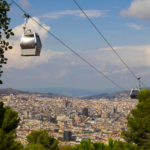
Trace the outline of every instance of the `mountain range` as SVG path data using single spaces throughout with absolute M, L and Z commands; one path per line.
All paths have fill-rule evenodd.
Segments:
M 69 96 L 68 92 L 74 96 L 72 93 L 72 92 L 76 93 L 77 96 L 77 94 L 84 95 L 85 93 L 88 95 L 84 96 L 78 96 L 78 98 L 87 99 L 98 99 L 102 98 L 109 99 L 113 99 L 117 97 L 117 95 L 120 95 L 122 93 L 126 93 L 124 92 L 107 93 L 102 93 L 98 94 L 92 95 L 93 92 L 98 93 L 98 92 L 98 91 L 83 90 L 79 89 L 72 89 L 68 90 L 64 88 L 63 91 L 60 87 L 60 90 L 57 91 L 57 93 L 54 93 L 55 89 L 56 91 L 57 89 L 58 88 L 51 90 L 48 88 L 49 89 L 44 89 L 43 88 L 44 92 L 42 90 L 40 91 L 39 89 L 37 90 L 34 89 L 34 90 L 27 91 L 17 90 L 10 88 L 6 88 L 4 89 L 0 89 L 0 93 L 3 94 L 9 95 L 10 94 L 18 95 L 19 94 L 39 94 L 44 97 L 60 97 L 60 98 L 64 97 L 65 94 L 66 94 L 68 98 Z M 59 93 L 63 93 L 61 94 L 57 94 Z M 126 91 L 129 92 L 131 91 Z M 64 93 L 65 91 L 66 93 Z M 37 92 L 38 91 L 40 92 Z
M 58 87 L 54 88 L 43 88 L 27 89 L 22 89 L 20 90 L 32 92 L 45 93 L 50 93 L 48 92 L 52 93 L 63 94 L 63 96 L 65 92 L 67 95 L 78 96 L 78 97 L 83 96 L 85 97 L 86 96 L 96 95 L 104 93 L 113 93 L 118 91 L 117 88 L 112 88 L 101 90 L 90 90 L 86 89 L 72 88 L 60 87 Z

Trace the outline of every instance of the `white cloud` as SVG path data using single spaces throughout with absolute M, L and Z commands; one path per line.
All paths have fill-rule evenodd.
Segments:
M 127 10 L 122 10 L 120 13 L 121 16 L 128 17 L 136 18 L 144 20 L 150 20 L 150 8 L 149 10 L 150 6 L 150 0 L 133 0 L 133 1 L 130 6 Z
M 91 70 L 88 65 L 73 54 L 74 53 L 68 52 L 58 52 L 50 50 L 44 51 L 42 49 L 41 55 L 38 57 L 22 57 L 21 54 L 20 46 L 20 42 L 12 38 L 9 41 L 12 46 L 12 42 L 13 44 L 13 49 L 6 52 L 6 58 L 8 58 L 8 64 L 4 66 L 7 69 L 11 68 L 20 69 L 24 70 L 34 68 L 35 70 L 40 66 L 45 66 L 49 67 L 50 64 L 53 68 L 53 73 L 46 70 L 41 77 L 42 78 L 49 78 L 47 77 L 56 78 L 61 78 L 66 76 L 71 73 L 76 74 L 77 72 L 81 72 L 89 75 L 91 74 L 97 76 L 96 72 L 91 71 Z M 112 76 L 117 74 L 117 75 L 129 73 L 126 69 L 126 68 L 119 59 L 114 53 L 110 53 L 110 49 L 112 51 L 109 47 L 107 49 L 106 47 L 98 50 L 79 51 L 78 53 L 89 62 L 103 73 L 108 76 L 112 75 Z M 114 46 L 114 48 L 125 62 L 126 62 L 129 67 L 135 71 L 139 66 L 144 66 L 149 67 L 150 65 L 150 45 L 146 45 L 142 46 L 123 46 L 125 47 Z M 30 19 L 29 20 L 27 24 L 28 28 L 30 28 L 38 32 L 40 36 L 43 41 L 47 38 L 47 32 L 45 31 Z M 14 29 L 14 33 L 15 32 L 17 37 L 21 37 L 23 30 L 22 28 L 23 24 Z M 33 72 L 28 78 L 32 77 L 34 78 L 36 76 Z M 44 25 L 49 31 L 50 27 L 45 25 Z M 39 22 L 41 21 L 37 18 L 33 18 L 35 19 Z M 142 73 L 144 73 L 144 70 L 141 70 Z M 75 68 L 75 72 L 73 71 Z
M 61 78 L 67 75 L 68 74 L 68 70 L 62 70 L 62 71 L 58 73 L 58 74 L 53 77 L 57 78 Z
M 42 18 L 57 19 L 64 16 L 65 15 L 72 15 L 80 17 L 85 17 L 85 15 L 79 10 L 67 10 L 63 11 L 60 11 L 48 13 L 41 15 L 38 17 Z M 84 11 L 90 18 L 99 17 L 105 17 L 106 15 L 106 11 L 109 11 L 107 10 L 84 10 Z
M 101 50 L 112 50 L 112 48 L 111 49 L 109 46 L 104 48 L 98 49 Z M 116 50 L 120 49 L 118 50 L 122 49 L 122 47 L 118 47 L 116 46 L 114 47 L 113 48 Z
M 27 24 L 27 28 L 32 30 L 33 31 L 38 33 L 39 34 L 42 41 L 43 42 L 47 37 L 47 31 L 45 30 L 41 27 L 35 22 L 36 21 L 39 23 L 41 24 L 40 20 L 38 18 L 34 17 L 33 18 L 35 21 L 34 22 L 31 18 L 28 20 Z M 20 38 L 22 36 L 23 32 L 23 28 L 24 24 L 23 24 L 19 26 L 18 26 L 13 29 L 14 34 L 15 32 L 15 37 L 19 37 Z M 45 25 L 46 24 L 42 24 L 42 26 L 48 30 L 50 30 L 50 27 Z
M 20 41 L 19 41 L 14 38 L 19 37 L 19 39 L 20 39 L 23 33 L 23 24 L 19 26 L 18 26 L 13 29 L 14 34 L 15 32 L 15 37 L 10 39 L 9 41 L 10 45 L 13 45 L 13 49 L 6 52 L 6 56 L 9 60 L 7 65 L 4 66 L 7 68 L 12 68 L 10 67 L 22 69 L 25 68 L 31 68 L 41 63 L 45 63 L 50 60 L 52 56 L 57 54 L 57 56 L 64 54 L 60 52 L 54 52 L 50 50 L 44 51 L 41 52 L 41 56 L 39 57 L 22 57 L 21 54 L 20 45 Z M 39 25 L 32 20 L 30 18 L 27 24 L 27 27 L 33 31 L 35 31 L 39 33 L 40 37 L 42 42 L 45 42 L 44 41 L 47 37 L 48 36 L 46 31 L 41 28 L 42 27 L 38 26 Z M 48 31 L 50 28 L 50 27 L 43 24 L 43 25 Z M 40 20 L 37 18 L 33 17 L 36 21 L 40 23 Z
M 107 72 L 103 72 L 103 75 L 107 76 L 109 74 Z M 97 76 L 102 76 L 102 74 L 98 73 Z
M 110 73 L 115 74 L 120 74 L 118 73 L 123 74 L 129 70 L 126 68 L 124 69 L 111 71 L 113 72 Z
M 72 61 L 71 64 L 72 65 L 74 66 L 75 65 L 75 61 Z
M 143 27 L 139 25 L 132 23 L 127 23 L 126 25 L 133 28 L 137 30 L 139 30 L 143 29 Z
M 117 46 L 112 48 L 114 48 L 114 49 L 119 55 L 127 65 L 131 68 L 135 68 L 141 66 L 150 66 L 150 45 L 144 45 L 142 46 L 131 46 L 117 47 Z M 114 58 L 109 58 L 108 54 L 107 57 L 108 55 L 108 60 L 106 57 L 105 59 L 107 59 L 107 63 L 111 64 L 111 62 L 113 66 L 120 66 L 122 63 L 122 66 L 124 66 L 119 58 L 116 55 L 116 58 L 112 59 Z M 108 51 L 112 51 L 112 49 L 110 48 L 102 48 L 98 50 L 102 51 L 107 54 L 107 52 Z M 119 67 L 119 70 L 117 69 L 116 69 L 111 72 L 112 74 L 122 72 L 126 72 L 123 68 L 123 71 L 121 68 L 122 71 L 118 71 L 121 69 Z M 102 59 L 103 61 L 103 58 L 101 58 Z M 113 59 L 113 63 L 112 61 Z M 109 53 L 111 52 L 108 52 Z
M 19 0 L 19 5 L 20 3 L 22 7 L 27 8 L 32 5 L 26 0 Z

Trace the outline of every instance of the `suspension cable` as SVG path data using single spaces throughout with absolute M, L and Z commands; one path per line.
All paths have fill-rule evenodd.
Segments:
M 63 45 L 66 47 L 81 59 L 95 70 L 102 75 L 107 79 L 114 84 L 123 91 L 129 95 L 131 95 L 129 93 L 117 84 L 113 81 L 110 79 L 95 67 L 90 63 L 87 61 L 77 53 L 68 46 L 53 34 L 44 27 L 38 22 L 34 19 L 28 14 L 33 21 L 35 22 L 45 30 L 56 39 Z M 18 7 L 26 14 L 27 14 L 21 7 L 12 0 L 13 3 Z
M 85 10 L 84 12 L 83 10 L 80 6 L 76 1 L 76 0 L 73 1 L 76 3 L 76 4 L 86 17 L 91 23 L 97 31 L 102 37 L 114 52 L 119 58 L 122 62 L 128 69 L 134 77 L 138 80 L 138 79 L 134 73 L 133 72 L 123 60 L 119 55 L 114 49 L 111 45 L 106 39 L 103 35 L 98 29 L 95 25 L 90 19 L 86 13 L 85 14 Z M 144 83 L 141 82 L 142 84 L 143 85 L 148 89 L 144 84 Z

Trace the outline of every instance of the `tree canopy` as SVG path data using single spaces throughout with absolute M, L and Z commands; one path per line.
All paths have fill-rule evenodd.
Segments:
M 45 130 L 35 130 L 37 131 L 33 131 L 28 135 L 27 136 L 27 140 L 30 146 L 30 144 L 40 144 L 44 146 L 45 148 L 49 149 L 54 150 L 58 148 L 58 142 L 53 136 L 49 136 L 49 133 Z
M 20 120 L 18 117 L 18 113 L 15 111 L 11 110 L 11 108 L 7 106 L 8 107 L 4 107 L 4 103 L 2 102 L 0 102 L 0 150 L 21 150 L 23 148 L 23 144 L 22 146 L 21 142 L 15 141 L 16 135 L 16 130 L 15 130 L 17 127 Z
M 0 150 L 19 150 L 23 149 L 23 144 L 22 146 L 21 142 L 15 141 L 14 140 L 16 136 L 15 135 L 15 130 L 13 130 L 10 132 L 6 134 L 3 130 L 0 129 Z
M 45 146 L 41 144 L 32 144 L 25 146 L 26 147 L 22 150 L 50 150 L 46 148 L 45 147 Z
M 13 130 L 16 129 L 20 120 L 19 116 L 18 118 L 18 114 L 17 112 L 12 110 L 11 107 L 8 106 L 4 107 L 4 103 L 2 102 L 0 102 L 0 129 L 1 129 L 6 133 L 8 133 Z
M 141 147 L 145 149 L 150 149 L 150 90 L 145 89 L 141 91 L 140 90 L 138 98 L 139 102 L 138 104 L 137 104 L 135 109 L 132 109 L 131 114 L 130 113 L 127 117 L 128 122 L 127 124 L 128 130 L 126 131 L 122 131 L 121 136 L 129 143 L 134 143 Z

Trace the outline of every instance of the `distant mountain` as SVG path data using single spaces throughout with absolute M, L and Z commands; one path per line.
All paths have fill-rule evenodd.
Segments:
M 10 88 L 6 88 L 4 89 L 0 89 L 0 94 L 4 94 L 8 95 L 11 94 L 15 95 L 22 94 L 29 94 L 31 92 L 26 91 L 26 92 L 18 90 L 17 90 Z
M 124 93 L 127 94 L 124 92 L 117 92 L 113 93 L 110 94 L 106 93 L 105 93 L 97 95 L 90 96 L 84 97 L 81 98 L 83 99 L 102 99 L 100 98 L 108 99 L 113 99 L 117 97 L 119 95 Z M 127 92 L 129 93 L 131 91 L 128 90 Z
M 101 94 L 90 96 L 82 97 L 82 99 L 100 99 L 104 97 L 105 96 L 110 95 L 107 93 L 103 93 Z
M 66 95 L 69 95 L 77 96 L 83 99 L 99 99 L 104 98 L 109 99 L 113 99 L 117 97 L 117 95 L 121 95 L 119 94 L 124 93 L 126 92 L 121 92 L 109 93 L 108 94 L 108 90 L 104 90 L 107 91 L 107 93 L 102 91 L 83 90 L 81 89 L 71 88 L 73 89 L 69 88 L 50 88 L 34 89 L 27 90 L 21 91 L 23 90 L 17 90 L 10 88 L 6 88 L 4 89 L 0 89 L 0 94 L 5 94 L 7 95 L 12 94 L 16 95 L 21 94 L 39 94 L 43 97 L 51 97 L 49 98 L 56 97 L 60 97 L 60 98 L 64 97 L 65 93 L 63 92 L 66 92 Z M 131 91 L 126 91 L 129 92 Z M 68 97 L 70 96 L 66 96 Z
M 106 92 L 108 93 L 112 93 L 117 91 L 118 90 L 114 88 L 112 89 L 96 90 L 90 90 L 84 89 L 72 88 L 59 87 L 55 88 L 44 88 L 28 89 L 21 89 L 24 90 L 32 92 L 48 93 L 50 92 L 53 93 L 62 94 L 66 93 L 67 95 L 78 96 L 85 96 L 96 95 L 101 94 Z
M 10 95 L 11 94 L 15 95 L 22 94 L 39 94 L 43 97 L 50 97 L 48 98 L 60 97 L 61 98 L 65 96 L 63 95 L 51 93 L 50 92 L 48 93 L 44 93 L 40 92 L 38 93 L 36 92 L 32 93 L 34 92 L 25 91 L 17 90 L 10 88 L 6 88 L 4 89 L 0 89 L 0 94 Z M 68 98 L 70 97 L 68 96 L 67 96 Z

